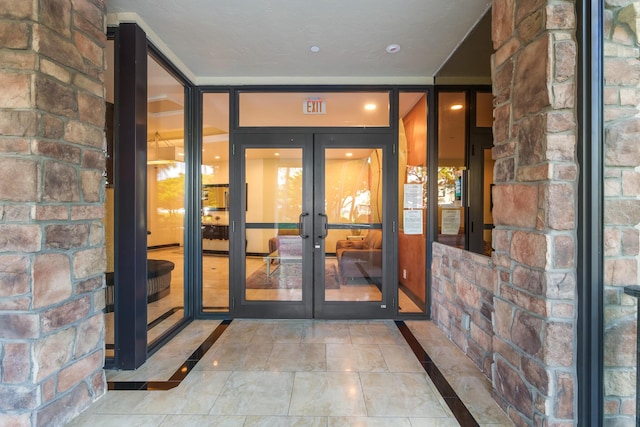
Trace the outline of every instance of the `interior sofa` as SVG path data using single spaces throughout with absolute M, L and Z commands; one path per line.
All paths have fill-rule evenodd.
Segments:
M 340 277 L 343 285 L 346 285 L 349 280 L 355 281 L 364 280 L 368 283 L 379 283 L 382 275 L 382 230 L 378 229 L 373 229 L 368 231 L 363 240 L 338 240 L 336 243 L 336 255 Z

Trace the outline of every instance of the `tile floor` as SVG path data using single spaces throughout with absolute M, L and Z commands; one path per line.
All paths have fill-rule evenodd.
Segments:
M 460 425 L 393 321 L 252 320 L 235 319 L 177 387 L 167 391 L 110 391 L 68 425 L 73 426 L 325 426 L 456 426 Z M 512 424 L 491 398 L 490 384 L 472 364 L 430 321 L 406 321 L 407 326 L 438 367 L 480 426 L 508 426 Z M 191 324 L 136 371 L 107 371 L 107 381 L 166 381 L 221 321 L 201 320 Z
M 182 248 L 170 248 L 150 250 L 148 254 L 149 259 L 169 260 L 175 264 L 171 280 L 171 292 L 167 296 L 148 304 L 148 322 L 154 322 L 157 318 L 164 317 L 148 333 L 148 342 L 151 343 L 176 324 L 182 320 L 184 313 L 181 308 L 184 304 L 184 282 L 182 273 L 184 269 L 184 252 Z M 229 312 L 229 257 L 224 255 L 203 255 L 202 261 L 203 287 L 202 298 L 206 313 Z M 327 301 L 370 301 L 380 297 L 379 289 L 374 285 L 365 286 L 361 284 L 357 286 L 342 286 L 338 289 L 328 289 L 326 295 Z M 267 301 L 288 300 L 301 300 L 301 290 L 291 289 L 247 289 L 247 300 L 263 300 Z M 115 353 L 112 349 L 114 342 L 114 313 L 110 312 L 105 315 L 106 330 L 104 339 L 109 346 L 107 350 L 107 357 L 113 357 Z M 422 311 L 403 290 L 398 290 L 399 309 L 400 313 L 421 313 Z M 246 271 L 248 276 L 258 270 L 265 271 L 266 267 L 264 257 L 246 257 Z M 335 257 L 328 257 L 326 263 L 335 263 Z M 171 311 L 171 316 L 166 315 Z

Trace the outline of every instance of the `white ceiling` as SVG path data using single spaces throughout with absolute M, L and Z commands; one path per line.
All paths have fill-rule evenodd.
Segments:
M 194 84 L 407 84 L 432 84 L 435 77 L 490 7 L 492 0 L 315 0 L 108 0 L 107 5 L 109 25 L 121 22 L 136 22 L 146 31 L 149 38 Z M 385 48 L 392 43 L 400 45 L 400 52 L 387 54 Z M 312 45 L 321 48 L 317 54 L 310 51 Z M 474 66 L 466 69 L 473 74 Z

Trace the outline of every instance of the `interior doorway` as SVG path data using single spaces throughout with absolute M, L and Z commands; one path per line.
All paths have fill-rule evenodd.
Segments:
M 394 236 L 395 219 L 395 183 L 389 182 L 395 174 L 383 174 L 383 170 L 393 170 L 397 164 L 388 135 L 377 133 L 254 133 L 237 135 L 233 163 L 237 175 L 231 181 L 240 184 L 231 188 L 231 202 L 238 205 L 232 258 L 238 260 L 234 270 L 238 275 L 232 297 L 232 312 L 234 316 L 282 318 L 390 318 L 396 315 L 395 294 L 397 290 Z

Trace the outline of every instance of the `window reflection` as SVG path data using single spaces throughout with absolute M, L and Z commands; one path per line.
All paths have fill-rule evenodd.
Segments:
M 388 127 L 390 123 L 389 115 L 389 91 L 379 92 L 321 92 L 307 93 L 301 92 L 289 93 L 267 92 L 240 92 L 239 97 L 239 127 L 327 127 L 331 126 L 350 127 Z
M 185 197 L 184 86 L 150 55 L 148 61 L 147 172 L 147 276 L 148 328 L 147 337 L 149 344 L 160 338 L 164 333 L 184 318 L 184 243 Z
M 398 304 L 400 313 L 423 313 L 426 308 L 426 250 L 427 182 L 427 95 L 423 92 L 402 92 L 399 99 L 400 109 L 399 132 L 399 189 L 399 201 L 398 212 L 400 228 L 398 234 Z
M 229 97 L 228 93 L 203 93 L 202 142 L 201 150 L 202 154 L 201 172 L 202 190 L 201 240 L 202 244 L 202 311 L 207 312 L 229 312 L 229 217 L 230 188 L 229 167 Z
M 462 198 L 465 191 L 463 173 L 466 169 L 466 138 L 467 132 L 466 113 L 467 107 L 466 92 L 439 92 L 438 97 L 438 192 L 437 196 L 438 204 L 438 230 L 437 241 L 444 244 L 465 249 L 465 211 Z

